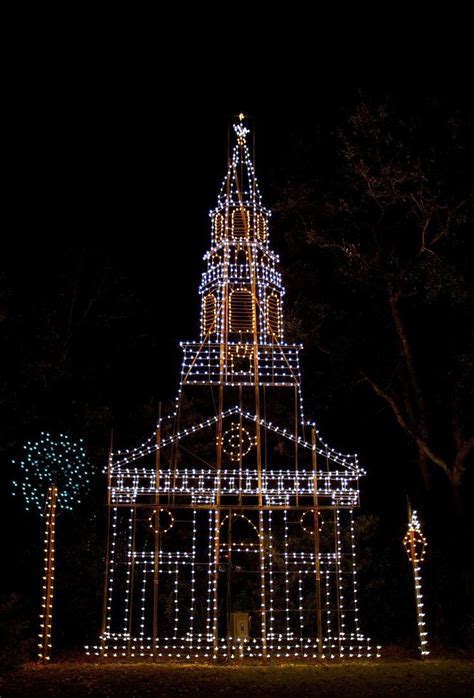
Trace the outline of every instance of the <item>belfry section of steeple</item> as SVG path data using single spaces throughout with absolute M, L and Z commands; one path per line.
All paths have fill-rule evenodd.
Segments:
M 215 209 L 210 211 L 210 216 L 212 223 L 212 238 L 213 246 L 221 246 L 224 240 L 240 243 L 247 240 L 259 242 L 263 247 L 268 241 L 268 230 L 270 211 L 263 207 L 253 162 L 247 142 L 247 138 L 250 131 L 242 120 L 238 123 L 234 124 L 233 129 L 235 141 L 225 177 L 222 183 Z

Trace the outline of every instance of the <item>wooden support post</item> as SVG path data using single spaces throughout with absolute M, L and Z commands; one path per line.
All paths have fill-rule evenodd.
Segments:
M 337 505 L 334 505 L 333 514 L 334 535 L 335 553 L 335 567 L 336 575 L 335 573 L 336 589 L 336 613 L 337 621 L 338 643 L 339 656 L 342 656 L 341 633 L 341 605 L 340 582 L 340 544 L 338 522 L 338 510 Z
M 158 603 L 159 581 L 159 556 L 160 536 L 159 527 L 160 493 L 159 495 L 160 479 L 161 451 L 161 401 L 158 408 L 158 418 L 156 434 L 156 448 L 155 471 L 155 509 L 156 513 L 154 517 L 154 537 L 153 592 L 153 615 L 152 634 L 153 650 L 155 654 L 157 649 L 158 625 Z
M 220 553 L 220 536 L 221 520 L 220 516 L 221 486 L 222 453 L 223 443 L 223 420 L 222 416 L 223 410 L 223 382 L 219 387 L 218 423 L 217 426 L 217 466 L 216 489 L 216 495 L 214 515 L 215 528 L 214 535 L 214 578 L 213 611 L 213 658 L 216 659 L 218 655 L 219 645 L 219 575 Z
M 107 622 L 108 616 L 108 607 L 112 604 L 111 591 L 109 594 L 109 580 L 110 560 L 111 548 L 110 544 L 111 526 L 111 472 L 113 448 L 113 427 L 110 433 L 110 443 L 107 470 L 107 496 L 106 515 L 107 519 L 106 534 L 105 566 L 103 600 L 102 619 L 102 629 L 100 641 L 100 650 L 103 655 L 106 648 L 106 636 L 109 630 Z
M 232 521 L 233 513 L 231 508 L 229 508 L 228 519 L 227 553 L 227 586 L 226 595 L 227 617 L 227 649 L 228 657 L 230 660 L 231 654 L 231 600 L 231 585 L 232 563 Z
M 299 386 L 295 385 L 294 392 L 294 447 L 295 469 L 295 481 L 296 495 L 295 499 L 297 507 L 299 504 L 299 488 L 298 465 L 299 454 L 298 435 L 298 406 L 298 387 Z

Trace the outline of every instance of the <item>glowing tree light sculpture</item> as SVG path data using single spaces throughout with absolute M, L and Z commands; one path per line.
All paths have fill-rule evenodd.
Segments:
M 362 632 L 359 625 L 352 510 L 359 505 L 359 478 L 364 474 L 356 455 L 347 455 L 330 448 L 304 415 L 299 358 L 302 345 L 286 342 L 283 315 L 285 290 L 269 235 L 271 212 L 263 206 L 249 145 L 249 130 L 242 114 L 233 128 L 235 140 L 215 208 L 210 211 L 211 240 L 200 287 L 201 309 L 199 339 L 181 343 L 183 359 L 175 410 L 158 418 L 157 430 L 136 449 L 111 451 L 107 472 L 109 525 L 105 579 L 105 593 L 100 643 L 86 650 L 105 657 L 199 658 L 290 657 L 318 658 L 375 656 L 379 651 Z M 202 417 L 196 419 L 186 411 L 189 404 L 198 404 Z
M 72 510 L 74 505 L 80 502 L 81 493 L 89 483 L 89 463 L 81 440 L 77 443 L 64 434 L 54 437 L 42 431 L 39 441 L 29 441 L 23 446 L 24 454 L 23 459 L 18 462 L 12 461 L 20 467 L 22 478 L 13 481 L 14 495 L 20 494 L 24 497 L 26 510 L 35 509 L 45 518 L 44 564 L 42 591 L 42 611 L 40 615 L 39 651 L 38 656 L 41 661 L 48 662 L 51 657 L 51 637 L 55 568 L 55 539 L 56 519 L 58 511 Z
M 408 557 L 412 565 L 413 571 L 418 631 L 420 644 L 420 653 L 422 658 L 429 654 L 423 601 L 422 590 L 421 565 L 425 555 L 427 546 L 427 542 L 425 537 L 421 530 L 421 525 L 416 511 L 410 512 L 409 506 L 409 521 L 408 528 L 403 541 Z

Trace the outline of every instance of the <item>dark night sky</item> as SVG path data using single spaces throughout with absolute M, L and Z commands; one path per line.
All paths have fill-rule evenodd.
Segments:
M 138 309 L 143 312 L 136 325 L 123 325 L 123 333 L 145 335 L 150 330 L 150 342 L 144 336 L 135 353 L 124 352 L 114 363 L 117 412 L 123 411 L 129 395 L 166 400 L 175 394 L 180 362 L 179 339 L 192 339 L 198 334 L 198 291 L 203 257 L 210 240 L 208 209 L 214 205 L 226 164 L 229 117 L 241 111 L 251 115 L 256 135 L 256 167 L 265 203 L 271 208 L 279 185 L 299 177 L 300 157 L 313 156 L 315 174 L 323 181 L 329 179 L 335 158 L 334 132 L 360 97 L 360 88 L 318 87 L 317 94 L 291 99 L 280 94 L 252 97 L 245 91 L 221 97 L 204 92 L 199 100 L 155 82 L 151 90 L 144 77 L 126 75 L 119 85 L 98 77 L 88 82 L 72 74 L 67 80 L 43 75 L 24 91 L 24 98 L 16 108 L 11 175 L 7 194 L 14 205 L 13 233 L 4 248 L 4 264 L 25 307 L 31 296 L 54 298 L 55 272 L 62 267 L 68 249 L 86 249 L 88 274 L 109 257 L 115 269 L 126 277 L 128 288 L 136 288 Z M 407 89 L 389 95 L 400 111 L 416 112 L 430 95 Z M 451 108 L 466 101 L 465 95 L 447 92 L 437 99 Z M 272 243 L 285 265 L 285 246 L 281 233 L 272 235 Z M 116 350 L 114 345 L 86 347 L 89 356 Z M 362 450 L 352 442 L 353 430 L 350 437 L 339 445 L 344 450 Z M 383 90 L 366 90 L 373 97 L 383 99 Z M 329 438 L 345 429 L 331 427 Z
M 226 165 L 228 117 L 241 111 L 255 116 L 257 172 L 266 204 L 271 207 L 275 187 L 296 176 L 300 149 L 314 148 L 317 174 L 323 179 L 333 165 L 334 145 L 329 138 L 348 109 L 358 98 L 358 89 L 319 88 L 316 100 L 310 98 L 287 104 L 280 96 L 252 99 L 245 94 L 231 98 L 195 100 L 160 92 L 159 84 L 151 91 L 139 80 L 114 90 L 105 83 L 89 85 L 74 82 L 58 85 L 47 80 L 29 94 L 18 115 L 9 195 L 15 203 L 14 233 L 5 250 L 27 292 L 37 293 L 45 282 L 45 273 L 50 263 L 60 266 L 64 248 L 93 246 L 116 259 L 120 266 L 149 289 L 148 295 L 157 311 L 154 320 L 160 327 L 159 360 L 168 365 L 163 372 L 158 367 L 156 388 L 165 396 L 173 392 L 173 379 L 168 366 L 178 367 L 177 340 L 192 337 L 197 333 L 197 292 L 202 266 L 201 258 L 210 240 L 208 209 L 213 206 Z M 285 262 L 284 244 L 274 236 L 273 243 Z
M 31 98 L 29 106 L 20 116 L 14 174 L 10 182 L 12 196 L 16 203 L 15 230 L 29 232 L 26 247 L 22 236 L 13 238 L 11 264 L 17 265 L 17 273 L 25 287 L 36 293 L 46 281 L 44 277 L 50 262 L 60 267 L 63 248 L 95 246 L 116 259 L 121 267 L 136 278 L 137 285 L 148 285 L 148 294 L 157 311 L 155 321 L 161 327 L 159 353 L 164 363 L 178 367 L 177 340 L 195 336 L 198 326 L 197 305 L 202 259 L 210 240 L 208 211 L 214 204 L 226 164 L 228 117 L 242 110 L 255 115 L 257 172 L 267 205 L 272 203 L 271 187 L 292 174 L 281 171 L 280 163 L 291 158 L 290 135 L 300 132 L 317 117 L 316 128 L 322 128 L 321 162 L 331 155 L 325 152 L 323 121 L 331 118 L 355 93 L 338 98 L 333 95 L 321 97 L 321 107 L 300 105 L 300 113 L 282 114 L 278 104 L 255 105 L 244 99 L 214 106 L 170 101 L 164 110 L 143 93 L 106 94 L 88 95 L 73 90 L 65 93 L 64 99 L 49 103 L 47 93 Z M 157 385 L 164 396 L 173 392 L 174 382 L 169 366 L 162 372 L 157 358 Z

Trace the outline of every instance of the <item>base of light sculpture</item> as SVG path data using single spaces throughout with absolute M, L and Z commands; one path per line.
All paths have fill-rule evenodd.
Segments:
M 119 635 L 101 638 L 101 646 L 86 646 L 86 654 L 109 658 L 137 658 L 196 660 L 228 659 L 235 660 L 250 658 L 255 659 L 263 658 L 263 646 L 261 638 L 242 639 L 229 637 L 219 638 L 215 653 L 213 638 L 200 635 L 175 638 L 160 638 L 154 647 L 151 638 L 134 637 L 130 638 Z M 298 638 L 281 635 L 274 637 L 268 637 L 266 641 L 266 653 L 267 659 L 275 658 L 280 659 L 288 658 L 311 659 L 340 659 L 380 657 L 380 646 L 373 644 L 370 639 L 360 635 L 351 635 L 323 638 L 322 655 L 318 657 L 318 644 L 316 638 Z

